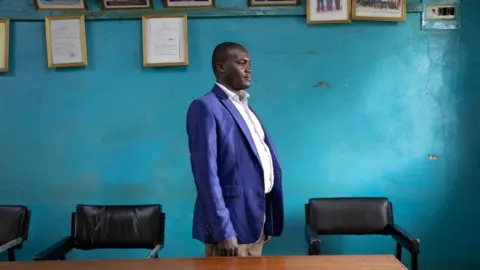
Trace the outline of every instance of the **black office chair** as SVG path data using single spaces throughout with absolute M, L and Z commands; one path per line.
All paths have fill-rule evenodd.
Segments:
M 321 241 L 318 235 L 390 235 L 396 242 L 396 257 L 400 262 L 402 258 L 402 247 L 408 250 L 411 254 L 411 266 L 413 270 L 418 270 L 418 257 L 420 250 L 420 240 L 412 236 L 402 228 L 395 224 L 393 218 L 393 210 L 391 202 L 386 198 L 313 198 L 305 205 L 306 237 L 309 250 L 308 255 L 321 255 Z
M 45 260 L 66 260 L 66 255 L 73 249 L 85 250 L 102 249 L 152 249 L 146 259 L 158 258 L 158 253 L 163 247 L 164 243 L 165 221 L 165 215 L 162 211 L 162 206 L 158 204 L 154 205 L 105 206 L 89 205 L 77 205 L 75 213 L 72 213 L 71 228 L 71 235 L 63 239 L 35 256 L 34 260 L 38 261 Z
M 8 261 L 15 261 L 15 249 L 21 249 L 24 241 L 28 240 L 28 235 L 30 222 L 30 218 L 31 212 L 26 206 L 8 205 L 0 205 L 0 254 L 6 251 L 8 252 Z

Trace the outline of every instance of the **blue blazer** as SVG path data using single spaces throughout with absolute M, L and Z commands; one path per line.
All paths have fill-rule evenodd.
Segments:
M 263 228 L 266 235 L 275 236 L 280 236 L 283 230 L 284 217 L 283 208 L 282 175 L 277 155 L 269 136 L 265 130 L 265 141 L 269 147 L 272 154 L 274 171 L 274 185 L 272 190 L 269 194 L 265 194 L 263 170 L 251 135 L 246 124 L 241 115 L 223 90 L 216 85 L 212 91 L 197 99 L 190 104 L 187 115 L 187 132 L 188 136 L 192 170 L 197 190 L 193 221 L 193 238 L 206 243 L 215 243 L 236 236 L 239 244 L 255 243 L 259 238 Z

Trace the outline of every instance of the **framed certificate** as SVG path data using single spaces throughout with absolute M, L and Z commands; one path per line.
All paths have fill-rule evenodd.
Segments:
M 359 0 L 352 0 L 352 19 L 355 20 L 386 21 L 405 22 L 406 20 L 406 6 L 407 0 L 382 0 L 371 3 L 371 1 Z
M 45 18 L 46 40 L 48 63 L 48 68 L 87 66 L 87 54 L 86 45 L 85 24 L 84 15 L 69 15 L 67 16 L 49 16 Z
M 129 9 L 149 9 L 153 8 L 153 0 L 100 0 L 101 6 L 103 10 L 110 10 Z
M 188 65 L 188 45 L 187 22 L 187 15 L 148 15 L 142 17 L 142 32 L 143 54 L 143 64 L 145 67 L 166 66 L 184 66 Z
M 0 72 L 8 72 L 9 68 L 9 29 L 10 23 L 9 19 L 0 19 Z
M 167 8 L 211 8 L 215 7 L 215 0 L 164 0 L 164 7 Z
M 42 11 L 76 11 L 74 10 L 84 11 L 88 9 L 87 6 L 87 0 L 35 0 L 35 5 L 37 10 Z
M 291 6 L 298 5 L 300 4 L 300 0 L 249 0 L 248 2 L 248 6 L 253 6 L 251 7 L 258 6 Z

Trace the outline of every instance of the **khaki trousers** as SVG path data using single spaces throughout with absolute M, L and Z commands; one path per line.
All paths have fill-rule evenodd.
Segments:
M 259 238 L 255 243 L 247 244 L 239 244 L 238 247 L 238 257 L 255 257 L 262 256 L 262 251 L 265 238 L 264 232 L 262 228 L 262 230 Z M 220 255 L 220 251 L 215 244 L 205 244 L 205 257 L 219 257 Z

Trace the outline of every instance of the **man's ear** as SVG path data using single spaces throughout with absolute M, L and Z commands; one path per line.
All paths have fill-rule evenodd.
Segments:
M 219 63 L 218 63 L 214 66 L 216 66 L 216 70 L 219 72 L 223 73 L 225 72 L 225 68 L 223 64 Z

